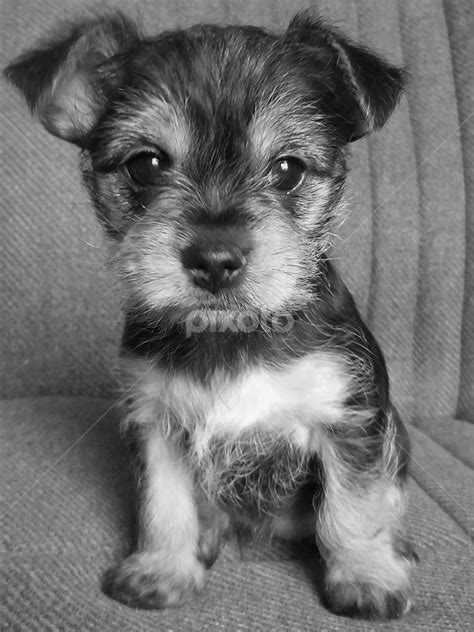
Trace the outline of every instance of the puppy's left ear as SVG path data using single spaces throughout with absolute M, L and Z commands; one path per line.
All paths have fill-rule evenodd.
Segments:
M 102 16 L 65 25 L 55 38 L 46 42 L 15 60 L 5 69 L 4 74 L 23 94 L 31 110 L 49 132 L 59 137 L 82 146 L 106 106 L 108 97 L 121 81 L 124 66 L 120 61 L 120 53 L 124 53 L 139 40 L 135 25 L 119 11 Z
M 406 84 L 407 74 L 404 70 L 388 63 L 368 49 L 358 45 L 311 13 L 303 11 L 295 16 L 288 27 L 287 38 L 301 45 L 305 52 L 305 60 L 309 67 L 312 63 L 315 72 L 323 75 L 322 80 L 328 83 L 328 107 L 347 143 L 356 140 L 384 125 L 397 103 Z

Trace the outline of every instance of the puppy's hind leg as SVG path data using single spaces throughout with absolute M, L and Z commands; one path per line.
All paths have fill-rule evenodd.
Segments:
M 378 430 L 372 434 L 362 427 L 327 428 L 321 443 L 321 459 L 324 471 L 324 498 L 318 510 L 317 525 L 317 537 L 320 549 L 326 563 L 325 586 L 325 597 L 328 607 L 335 613 L 370 619 L 387 619 L 401 617 L 411 606 L 410 574 L 416 557 L 405 537 L 403 523 L 405 505 L 404 474 L 406 459 L 400 437 L 404 429 L 396 424 L 393 413 L 389 412 L 377 426 Z
M 193 495 L 193 479 L 179 450 L 172 440 L 164 437 L 161 427 L 155 422 L 139 428 L 142 438 L 140 478 L 139 485 L 140 490 L 139 530 L 137 550 L 108 572 L 105 577 L 103 587 L 106 594 L 130 606 L 152 609 L 179 605 L 191 598 L 204 586 L 205 568 L 200 559 L 199 547 L 200 533 L 198 514 Z

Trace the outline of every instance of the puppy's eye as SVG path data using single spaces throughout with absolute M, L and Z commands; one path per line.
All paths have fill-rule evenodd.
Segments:
M 301 185 L 305 176 L 305 166 L 299 159 L 292 157 L 281 157 L 272 165 L 272 176 L 273 186 L 279 190 L 286 192 L 291 192 Z
M 157 184 L 162 174 L 163 169 L 167 166 L 167 162 L 166 155 L 162 153 L 143 152 L 129 159 L 126 163 L 127 170 L 131 178 L 137 183 L 142 186 L 151 186 Z

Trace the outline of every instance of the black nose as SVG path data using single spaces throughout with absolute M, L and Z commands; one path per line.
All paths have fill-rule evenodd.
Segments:
M 219 245 L 192 245 L 186 248 L 182 254 L 182 262 L 185 269 L 189 270 L 194 284 L 215 294 L 219 289 L 232 286 L 240 276 L 246 261 L 242 251 L 236 246 Z

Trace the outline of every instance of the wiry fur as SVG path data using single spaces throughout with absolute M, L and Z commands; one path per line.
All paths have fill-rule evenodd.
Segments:
M 125 16 L 116 13 L 70 26 L 57 38 L 10 64 L 5 74 L 25 95 L 29 105 L 49 131 L 82 147 L 83 176 L 111 244 L 111 262 L 121 282 L 126 318 L 122 353 L 124 392 L 128 407 L 123 429 L 135 445 L 139 512 L 137 550 L 105 575 L 104 591 L 126 604 L 148 608 L 180 605 L 204 587 L 205 569 L 213 563 L 233 527 L 240 526 L 286 538 L 314 536 L 326 563 L 325 600 L 332 611 L 371 618 L 398 617 L 411 606 L 410 573 L 414 555 L 404 533 L 405 479 L 409 445 L 405 430 L 390 401 L 385 364 L 378 345 L 362 321 L 351 295 L 326 256 L 336 224 L 342 214 L 347 144 L 383 125 L 395 106 L 404 84 L 404 73 L 307 13 L 296 16 L 284 34 L 276 35 L 254 27 L 201 26 L 145 38 Z M 150 166 L 150 153 L 159 169 L 149 182 L 133 175 L 137 158 Z M 197 313 L 205 326 L 196 331 L 191 318 Z M 284 169 L 297 179 L 285 189 Z

